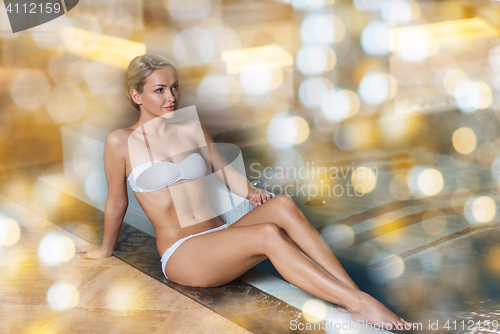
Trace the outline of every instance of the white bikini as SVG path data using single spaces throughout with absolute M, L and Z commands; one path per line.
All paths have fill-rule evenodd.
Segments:
M 204 178 L 206 171 L 205 159 L 198 153 L 192 153 L 178 164 L 162 161 L 153 161 L 146 162 L 135 167 L 130 174 L 127 179 L 133 191 L 143 193 L 151 192 L 166 188 L 183 179 L 200 179 Z M 203 234 L 229 228 L 229 223 L 223 225 L 200 233 L 190 235 L 178 240 L 169 248 L 163 254 L 161 260 L 163 274 L 168 279 L 165 273 L 165 267 L 168 260 L 175 250 L 185 241 L 190 238 Z M 138 178 L 143 187 L 142 188 L 137 185 Z M 148 143 L 147 147 L 150 152 Z
M 192 153 L 178 164 L 162 161 L 149 161 L 139 165 L 134 168 L 127 179 L 133 191 L 143 193 L 155 191 L 165 188 L 183 179 L 200 179 L 204 177 L 206 172 L 206 166 L 203 157 L 198 153 Z M 145 189 L 138 186 L 136 181 L 139 177 L 141 178 L 140 183 Z

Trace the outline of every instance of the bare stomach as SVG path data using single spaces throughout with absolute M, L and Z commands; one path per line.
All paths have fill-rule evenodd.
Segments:
M 200 233 L 223 225 L 224 224 L 218 217 L 214 217 L 214 218 L 196 223 L 190 226 L 181 228 L 179 227 L 176 228 L 172 227 L 155 227 L 156 241 L 158 251 L 161 257 L 166 250 L 172 246 L 176 241 L 180 239 L 188 236 L 192 234 Z
M 204 182 L 201 180 L 195 180 L 180 187 L 171 187 L 148 193 L 142 193 L 134 192 L 139 203 L 151 222 L 155 230 L 156 241 L 159 254 L 161 255 L 178 240 L 193 234 L 200 233 L 224 224 L 215 213 L 209 204 L 205 191 L 198 181 Z

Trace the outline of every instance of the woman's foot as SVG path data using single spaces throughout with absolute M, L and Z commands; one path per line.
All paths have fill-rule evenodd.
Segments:
M 381 303 L 374 298 L 364 292 L 360 292 L 358 296 L 359 298 L 359 302 L 348 309 L 351 314 L 352 320 L 357 322 L 361 325 L 372 324 L 384 329 L 392 330 L 399 329 L 411 328 L 411 323 L 408 322 L 396 315 Z

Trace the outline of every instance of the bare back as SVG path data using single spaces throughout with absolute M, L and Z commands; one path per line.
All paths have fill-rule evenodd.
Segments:
M 180 180 L 173 185 L 159 190 L 143 193 L 134 191 L 134 195 L 151 222 L 155 230 L 158 251 L 161 256 L 175 241 L 191 234 L 199 233 L 223 224 L 210 207 L 204 187 L 204 179 L 196 179 L 194 180 Z M 200 148 L 200 141 L 185 124 L 178 124 L 169 134 L 166 138 L 161 139 L 165 141 L 157 155 L 161 155 L 160 159 L 171 160 L 166 157 L 173 157 L 171 163 L 177 164 L 190 154 L 196 152 L 202 155 L 208 168 L 210 168 L 210 157 L 206 149 Z M 129 177 L 132 171 L 128 142 L 137 126 L 133 126 L 115 131 L 122 144 L 117 155 L 125 166 L 125 177 Z M 127 182 L 125 178 L 122 182 Z

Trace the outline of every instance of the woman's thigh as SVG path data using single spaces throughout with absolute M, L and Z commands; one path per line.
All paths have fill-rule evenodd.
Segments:
M 170 280 L 180 284 L 201 287 L 219 286 L 237 278 L 254 266 L 267 258 L 266 253 L 269 240 L 279 233 L 279 227 L 275 224 L 266 223 L 249 226 L 234 227 L 193 237 L 183 242 L 174 252 L 167 262 L 165 270 L 167 276 Z
M 237 227 L 248 226 L 269 222 L 274 223 L 283 228 L 284 225 L 291 220 L 292 215 L 302 214 L 300 210 L 296 205 L 291 197 L 286 195 L 281 195 L 271 199 L 262 205 L 256 207 L 238 220 L 229 226 L 229 229 Z

